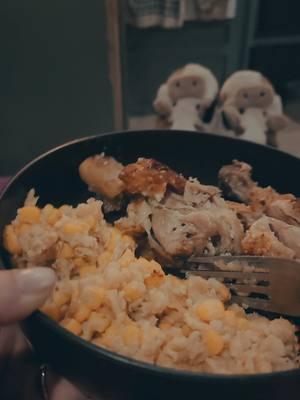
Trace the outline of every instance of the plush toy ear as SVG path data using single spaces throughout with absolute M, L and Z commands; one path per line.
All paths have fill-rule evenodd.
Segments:
M 211 122 L 214 115 L 214 113 L 218 103 L 218 99 L 216 97 L 214 100 L 207 109 L 206 109 L 202 118 L 202 121 L 205 123 L 209 123 Z
M 167 84 L 163 84 L 159 88 L 155 99 L 153 103 L 153 107 L 156 112 L 161 115 L 168 115 L 171 113 L 172 107 L 172 103 L 168 93 L 168 86 Z

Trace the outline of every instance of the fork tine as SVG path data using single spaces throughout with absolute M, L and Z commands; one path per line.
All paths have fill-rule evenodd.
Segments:
M 197 275 L 202 276 L 206 278 L 224 278 L 242 280 L 250 279 L 252 280 L 256 279 L 258 281 L 268 280 L 270 276 L 268 272 L 248 272 L 236 271 L 214 270 L 188 270 L 181 269 L 181 272 L 193 275 Z
M 269 312 L 276 311 L 272 309 L 272 307 L 270 300 L 252 298 L 241 296 L 231 296 L 231 301 L 238 304 L 242 306 L 247 306 L 250 308 L 258 310 L 269 311 Z
M 270 288 L 265 286 L 250 285 L 244 284 L 226 284 L 227 287 L 237 292 L 237 293 L 252 294 L 250 293 L 263 294 L 269 296 L 270 296 Z

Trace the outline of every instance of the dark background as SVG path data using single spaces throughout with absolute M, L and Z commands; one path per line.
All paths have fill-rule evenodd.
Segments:
M 108 77 L 105 1 L 99 0 L 53 0 L 49 1 L 33 0 L 0 0 L 0 30 L 1 44 L 0 69 L 0 176 L 13 172 L 27 161 L 48 148 L 71 139 L 100 131 L 107 131 L 113 129 L 113 111 L 111 87 Z

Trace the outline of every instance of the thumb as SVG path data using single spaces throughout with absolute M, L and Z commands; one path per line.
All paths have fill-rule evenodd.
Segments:
M 37 267 L 29 269 L 19 270 L 0 271 L 0 326 L 15 322 L 22 319 L 30 314 L 36 309 L 42 305 L 51 291 L 55 282 L 56 278 L 54 271 L 49 268 L 41 267 Z

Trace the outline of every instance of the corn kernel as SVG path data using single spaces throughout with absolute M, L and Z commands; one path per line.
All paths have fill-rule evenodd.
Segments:
M 105 266 L 110 262 L 112 257 L 112 253 L 107 251 L 105 251 L 98 257 L 97 262 L 100 267 L 104 267 Z
M 63 232 L 66 234 L 75 234 L 84 233 L 86 229 L 86 225 L 82 223 L 74 224 L 76 223 L 66 223 L 63 227 Z
M 105 297 L 105 289 L 96 287 L 94 286 L 89 286 L 84 288 L 81 294 L 80 298 L 83 303 L 92 310 L 96 310 L 97 309 L 102 305 Z
M 57 209 L 53 209 L 46 217 L 46 221 L 48 224 L 53 226 L 60 218 L 61 216 L 61 212 Z
M 62 206 L 58 208 L 60 209 L 58 209 L 62 214 L 71 209 L 72 207 L 68 205 L 62 205 Z
M 115 339 L 115 338 L 119 333 L 119 328 L 116 324 L 112 323 L 105 331 L 103 335 L 102 336 L 102 343 L 104 346 L 111 347 L 113 346 Z
M 58 290 L 54 290 L 53 296 L 53 300 L 54 302 L 57 306 L 61 306 L 67 303 L 71 300 L 71 292 L 64 291 Z
M 69 259 L 73 257 L 74 255 L 74 253 L 72 247 L 67 243 L 63 243 L 61 250 L 59 252 L 58 257 L 61 258 Z
M 117 234 L 117 229 L 112 229 L 110 237 L 106 246 L 106 250 L 110 253 L 114 253 L 113 252 L 116 247 L 117 239 L 118 232 Z
M 133 253 L 132 250 L 129 249 L 128 248 L 120 258 L 118 261 L 121 267 L 128 267 L 128 266 L 134 259 L 135 258 Z
M 95 265 L 86 265 L 88 266 L 81 267 L 79 270 L 79 274 L 81 278 L 84 277 L 88 276 L 97 272 L 97 269 Z
M 229 290 L 224 284 L 217 289 L 217 293 L 220 297 L 221 301 L 225 302 L 231 299 L 231 295 Z
M 20 208 L 18 211 L 18 218 L 21 223 L 39 223 L 40 219 L 40 213 L 41 213 L 40 209 L 34 206 L 25 206 L 27 207 Z
M 76 267 L 81 268 L 82 268 L 89 265 L 87 261 L 82 257 L 77 257 L 75 258 L 74 258 L 73 262 Z
M 196 313 L 199 319 L 203 321 L 208 322 L 216 319 L 220 319 L 223 318 L 224 314 L 224 306 L 222 302 L 220 300 L 216 299 L 208 299 L 206 300 L 205 300 L 196 307 Z
M 155 272 L 152 275 L 146 278 L 145 279 L 145 285 L 150 289 L 159 287 L 162 283 L 164 279 L 163 276 L 160 275 Z
M 159 328 L 163 330 L 167 330 L 173 327 L 172 326 L 172 325 L 166 322 L 162 322 L 159 326 Z
M 4 246 L 6 250 L 12 254 L 19 254 L 22 252 L 22 248 L 15 232 L 12 225 L 9 225 L 5 227 L 3 237 Z
M 230 306 L 229 310 L 233 312 L 237 316 L 235 317 L 245 318 L 246 314 L 244 309 L 236 304 L 234 304 Z
M 43 312 L 49 317 L 58 322 L 61 318 L 61 311 L 60 307 L 55 304 L 46 304 L 41 307 L 41 311 Z
M 61 324 L 64 328 L 76 335 L 80 335 L 82 331 L 82 328 L 80 324 L 74 319 L 70 318 L 62 321 Z
M 21 223 L 23 224 L 14 225 L 14 230 L 17 236 L 21 235 L 27 231 L 31 226 L 32 225 L 25 223 Z
M 245 318 L 238 318 L 237 321 L 237 325 L 238 329 L 242 330 L 246 330 L 248 329 L 250 324 L 248 320 Z
M 125 286 L 123 290 L 124 294 L 124 298 L 128 301 L 135 301 L 139 299 L 142 295 L 142 292 L 140 288 L 136 286 L 136 285 L 133 281 Z
M 213 330 L 207 330 L 203 335 L 203 339 L 210 355 L 214 356 L 218 355 L 223 351 L 224 347 L 224 343 L 223 339 L 218 333 Z
M 78 304 L 75 311 L 73 315 L 73 317 L 77 322 L 81 323 L 88 319 L 91 313 L 91 309 L 84 304 Z
M 142 333 L 139 327 L 134 324 L 129 324 L 124 328 L 123 335 L 123 339 L 126 346 L 133 347 L 139 347 L 141 343 L 142 337 Z
M 102 337 L 98 337 L 94 339 L 93 338 L 92 343 L 95 344 L 97 346 L 102 347 L 103 345 L 103 339 Z
M 89 320 L 90 326 L 93 331 L 94 332 L 101 333 L 105 331 L 109 326 L 111 322 L 111 319 L 107 312 L 101 313 L 101 309 L 100 312 L 92 312 L 90 317 Z
M 224 318 L 225 322 L 232 326 L 236 324 L 236 316 L 234 312 L 230 310 L 226 310 L 224 314 Z

